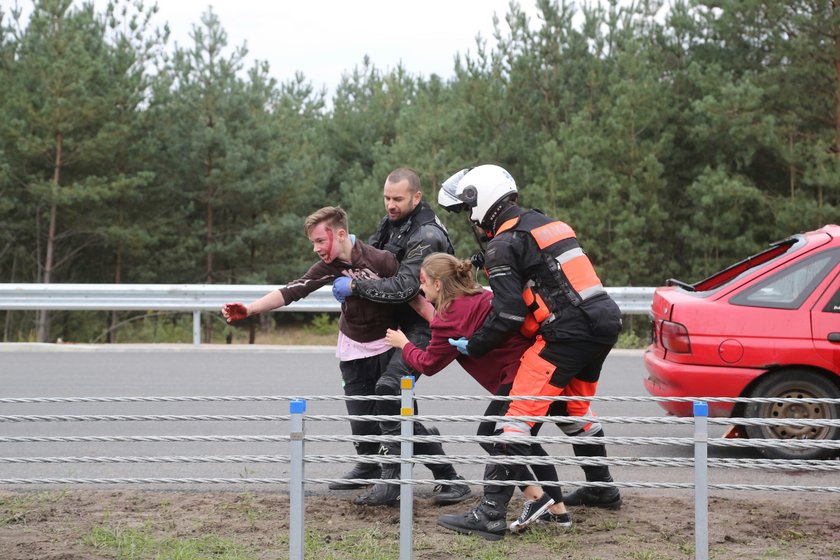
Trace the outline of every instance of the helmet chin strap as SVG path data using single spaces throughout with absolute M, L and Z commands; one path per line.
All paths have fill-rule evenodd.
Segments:
M 486 259 L 485 255 L 486 243 L 492 235 L 482 228 L 471 221 L 471 229 L 479 247 L 479 251 L 470 256 L 470 262 L 478 275 L 478 271 L 484 269 L 486 274 Z

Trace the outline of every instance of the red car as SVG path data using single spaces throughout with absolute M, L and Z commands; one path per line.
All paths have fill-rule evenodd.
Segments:
M 796 235 L 772 244 L 769 248 L 694 284 L 671 279 L 655 291 L 652 306 L 652 343 L 645 352 L 644 360 L 649 376 L 644 383 L 650 395 L 666 397 L 719 397 L 840 398 L 840 225 L 827 225 L 818 230 Z M 840 419 L 840 404 L 750 403 L 709 403 L 709 416 L 806 419 Z M 755 438 L 808 439 L 840 439 L 840 426 L 814 427 L 768 426 L 744 426 L 747 436 Z M 817 458 L 837 454 L 837 450 L 765 448 L 762 453 L 773 458 Z M 692 404 L 664 402 L 662 406 L 672 415 L 692 416 Z

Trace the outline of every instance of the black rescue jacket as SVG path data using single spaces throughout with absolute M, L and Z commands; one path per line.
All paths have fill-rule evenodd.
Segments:
M 469 355 L 480 356 L 501 344 L 516 331 L 529 330 L 528 335 L 540 334 L 547 342 L 578 341 L 584 340 L 614 344 L 621 329 L 621 315 L 618 307 L 605 291 L 570 227 L 535 210 L 526 211 L 514 205 L 499 217 L 495 234 L 488 243 L 485 258 L 491 288 L 494 294 L 493 309 L 483 325 L 471 338 L 468 347 Z

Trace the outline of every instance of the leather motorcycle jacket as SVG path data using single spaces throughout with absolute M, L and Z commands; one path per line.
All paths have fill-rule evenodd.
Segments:
M 425 257 L 436 252 L 455 253 L 446 230 L 433 211 L 425 201 L 421 201 L 410 215 L 398 222 L 392 222 L 386 217 L 381 221 L 377 230 L 370 238 L 369 245 L 392 252 L 400 263 L 399 269 L 394 276 L 386 278 L 353 281 L 353 294 L 369 300 L 382 303 L 405 304 L 398 312 L 398 320 L 401 326 L 423 320 L 406 304 L 417 295 L 420 289 L 420 268 Z

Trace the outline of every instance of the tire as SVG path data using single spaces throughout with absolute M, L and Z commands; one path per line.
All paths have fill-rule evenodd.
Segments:
M 775 373 L 758 383 L 749 396 L 754 397 L 779 398 L 840 398 L 840 389 L 828 379 L 818 374 L 805 370 L 792 369 Z M 840 405 L 828 404 L 748 403 L 745 407 L 744 417 L 755 418 L 802 419 L 840 419 Z M 795 439 L 836 440 L 840 439 L 840 426 L 781 426 L 763 425 L 745 427 L 749 438 L 776 439 Z M 781 459 L 817 459 L 830 457 L 838 453 L 836 449 L 800 449 L 767 447 L 761 449 L 762 454 L 768 458 Z

